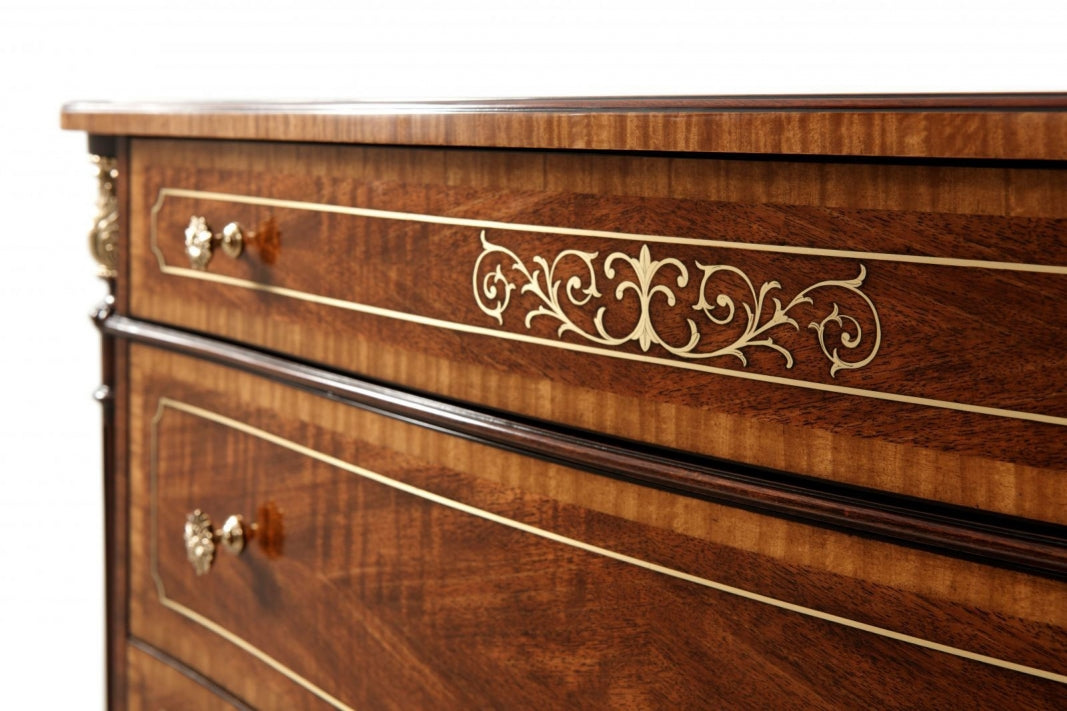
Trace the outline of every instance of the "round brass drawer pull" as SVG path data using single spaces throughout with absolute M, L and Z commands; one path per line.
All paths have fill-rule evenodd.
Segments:
M 217 546 L 220 545 L 234 555 L 240 554 L 244 550 L 246 542 L 253 536 L 255 526 L 246 526 L 241 515 L 232 515 L 226 519 L 220 531 L 216 532 L 208 515 L 197 509 L 188 515 L 184 527 L 184 539 L 187 556 L 197 575 L 203 575 L 209 571 L 214 560 Z
M 254 247 L 260 259 L 264 264 L 271 265 L 275 263 L 281 244 L 281 234 L 273 216 L 269 216 L 257 225 L 254 231 L 248 229 L 236 222 L 231 222 L 225 225 L 220 233 L 215 233 L 208 224 L 205 217 L 193 215 L 185 232 L 185 251 L 193 269 L 205 270 L 212 258 L 214 250 L 218 245 L 227 256 L 235 259 L 241 256 L 246 247 Z
M 226 224 L 221 233 L 216 234 L 211 229 L 204 217 L 193 215 L 185 232 L 185 250 L 193 269 L 205 270 L 213 255 L 214 246 L 219 245 L 227 256 L 234 258 L 240 257 L 246 240 L 245 232 L 237 222 L 231 222 Z

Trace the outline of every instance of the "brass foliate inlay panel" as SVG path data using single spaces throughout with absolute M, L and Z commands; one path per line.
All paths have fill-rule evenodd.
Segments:
M 892 369 L 918 335 L 900 332 L 900 284 L 892 284 L 904 268 L 929 273 L 914 288 L 935 283 L 945 269 L 970 270 L 983 281 L 1019 274 L 1043 278 L 1067 276 L 1067 265 L 823 248 L 662 234 L 500 221 L 162 186 L 151 211 L 149 247 L 162 274 L 440 329 L 517 343 L 808 390 L 1067 427 L 1067 417 L 1034 407 L 1003 406 L 987 400 L 979 389 L 946 399 L 942 390 L 915 383 L 873 378 L 873 368 Z M 445 261 L 433 288 L 462 297 L 464 309 L 445 299 L 387 299 L 355 289 L 325 294 L 321 284 L 303 282 L 282 262 L 274 272 L 216 273 L 169 263 L 163 249 L 177 220 L 164 210 L 173 200 L 180 215 L 200 201 L 268 208 L 276 212 L 256 229 L 255 238 L 263 265 L 276 264 L 281 228 L 303 212 L 352 218 L 353 225 L 338 224 L 338 231 L 365 229 L 368 220 L 379 234 L 395 225 L 422 225 L 424 244 L 461 263 Z M 405 270 L 405 294 L 424 293 L 423 270 Z M 966 358 L 957 358 L 958 367 L 975 376 L 978 368 Z M 949 339 L 964 326 L 947 323 Z
M 861 290 L 868 271 L 861 263 L 856 278 L 822 280 L 796 293 L 787 303 L 773 293 L 783 290 L 778 280 L 763 281 L 758 287 L 745 272 L 733 265 L 694 263 L 694 274 L 701 274 L 696 303 L 687 303 L 674 291 L 690 284 L 690 268 L 676 257 L 653 259 L 649 244 L 642 244 L 637 257 L 616 250 L 599 261 L 599 253 L 566 248 L 551 258 L 536 254 L 528 265 L 512 250 L 489 241 L 483 229 L 480 239 L 483 250 L 474 264 L 473 279 L 474 297 L 480 309 L 502 325 L 514 291 L 536 297 L 536 306 L 527 310 L 523 318 L 527 330 L 539 316 L 558 321 L 557 338 L 571 333 L 600 346 L 618 347 L 635 341 L 645 353 L 655 346 L 675 357 L 698 360 L 732 357 L 747 365 L 746 353 L 757 348 L 768 348 L 783 356 L 785 368 L 792 368 L 795 360 L 790 350 L 775 340 L 774 332 L 787 325 L 798 331 L 801 327 L 790 314 L 798 305 L 816 306 L 817 294 L 825 315 L 806 326 L 814 332 L 823 355 L 829 360 L 831 377 L 843 370 L 863 368 L 876 357 L 882 341 L 881 325 L 875 303 Z M 673 312 L 681 312 L 689 333 L 679 341 L 663 336 L 652 307 L 657 299 Z M 613 331 L 604 320 L 610 308 L 629 297 L 636 297 L 637 314 L 627 329 Z M 854 294 L 868 313 L 847 314 L 830 294 Z M 604 295 L 598 287 L 598 279 L 615 280 L 614 294 Z M 742 287 L 732 294 L 716 284 L 726 278 Z M 576 311 L 591 314 L 591 328 L 578 324 Z M 828 324 L 836 324 L 837 339 L 830 340 Z M 703 314 L 703 318 L 688 318 L 693 311 Z M 859 358 L 846 357 L 855 350 Z

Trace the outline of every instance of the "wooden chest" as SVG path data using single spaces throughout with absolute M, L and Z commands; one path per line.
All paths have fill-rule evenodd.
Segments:
M 110 701 L 114 707 L 399 708 L 1063 708 L 1067 690 L 1067 98 L 1047 95 L 853 98 L 574 100 L 393 105 L 68 105 L 63 126 L 87 132 L 101 172 L 100 213 L 91 239 L 114 295 L 96 317 L 103 334 L 107 453 Z

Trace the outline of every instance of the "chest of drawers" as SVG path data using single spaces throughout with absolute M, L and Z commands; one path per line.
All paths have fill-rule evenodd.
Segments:
M 1057 95 L 883 98 L 574 100 L 400 105 L 68 105 L 63 125 L 88 132 L 101 169 L 100 213 L 91 239 L 114 294 L 97 316 L 105 348 L 110 703 L 120 707 L 361 708 L 1055 708 L 1067 703 L 1067 330 L 1067 100 Z

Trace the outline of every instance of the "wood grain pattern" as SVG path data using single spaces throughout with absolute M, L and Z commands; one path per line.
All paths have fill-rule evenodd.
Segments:
M 522 422 L 409 393 L 189 333 L 113 315 L 99 323 L 104 333 L 225 365 L 352 404 L 552 462 L 583 468 L 622 480 L 630 481 L 726 504 L 823 525 L 1039 574 L 1067 577 L 1067 531 L 1062 527 L 1040 526 L 1033 521 L 986 516 L 972 509 L 950 508 L 911 499 L 894 499 L 881 492 L 819 486 L 819 482 L 778 472 L 760 471 L 719 462 L 677 458 L 672 452 L 635 451 L 620 443 Z
M 497 516 L 813 609 L 1063 674 L 1066 644 L 1063 583 L 953 560 L 644 488 L 531 459 L 392 420 L 215 365 L 134 345 L 132 349 L 131 630 L 217 680 L 255 706 L 300 708 L 316 700 L 203 627 L 163 606 L 149 572 L 151 535 L 158 534 L 158 569 L 167 598 L 195 610 L 350 705 L 382 707 L 500 705 L 543 708 L 546 703 L 653 706 L 700 705 L 727 698 L 734 707 L 853 707 L 858 704 L 897 708 L 1019 704 L 1052 709 L 1064 699 L 1064 685 L 924 648 L 700 586 L 540 537 L 377 483 L 194 412 L 170 408 L 158 421 L 158 529 L 150 517 L 151 425 L 160 397 L 169 397 Z M 240 558 L 222 557 L 208 576 L 197 579 L 186 561 L 178 531 L 190 506 L 214 512 L 251 511 L 265 499 L 274 500 L 286 521 L 285 554 L 269 561 L 254 548 Z
M 128 473 L 127 444 L 129 391 L 126 369 L 128 364 L 128 343 L 105 335 L 103 346 L 104 383 L 109 387 L 110 399 L 105 405 L 104 450 L 105 562 L 107 657 L 107 689 L 109 708 L 121 708 L 125 706 L 126 676 L 126 653 L 128 585 L 127 572 Z
M 132 150 L 131 141 L 124 136 L 114 141 L 118 160 L 117 168 L 119 173 L 116 182 L 116 191 L 119 207 L 117 270 L 118 277 L 110 284 L 116 311 L 123 314 L 129 314 L 131 277 L 131 247 L 133 240 L 131 236 L 131 201 L 138 189 L 133 182 L 131 154 Z
M 450 102 L 419 104 L 73 104 L 63 108 L 63 125 L 95 134 L 90 146 L 114 146 L 120 160 L 121 245 L 114 314 L 99 314 L 112 401 L 105 439 L 110 706 L 114 707 L 401 708 L 441 707 L 1062 708 L 1067 704 L 1067 585 L 1065 581 L 1067 350 L 1061 305 L 1067 294 L 1067 94 L 1020 95 L 748 97 Z M 520 281 L 500 324 L 476 305 L 474 261 L 492 242 L 529 265 L 573 247 L 595 252 L 604 277 L 595 306 L 566 313 L 587 329 L 600 322 L 614 333 L 638 317 L 637 301 L 614 298 L 620 277 L 603 267 L 614 251 L 636 259 L 643 242 L 651 259 L 677 258 L 691 279 L 658 274 L 647 286 L 668 286 L 690 312 L 703 264 L 730 264 L 760 284 L 778 279 L 784 299 L 819 280 L 851 278 L 863 264 L 863 292 L 878 308 L 883 350 L 863 369 L 833 373 L 807 326 L 822 302 L 796 307 L 797 333 L 772 334 L 796 361 L 784 370 L 782 353 L 756 347 L 712 374 L 642 359 L 660 344 L 619 343 L 616 358 L 573 349 L 580 338 L 542 316 L 522 320 L 538 303 Z M 151 209 L 169 186 L 441 216 L 453 221 L 430 223 L 173 194 L 158 206 L 159 247 L 167 265 L 182 265 L 181 237 L 190 214 L 276 226 L 281 238 L 273 261 L 215 259 L 206 281 L 160 265 L 148 245 Z M 231 512 L 262 518 L 259 540 L 238 559 L 221 553 L 209 576 L 194 577 L 179 536 L 186 513 L 200 506 L 220 522 Z M 662 300 L 648 311 L 669 344 L 684 341 L 688 322 Z M 722 242 L 623 241 L 604 231 Z M 484 220 L 552 226 L 548 231 L 503 229 Z M 806 387 L 741 375 L 783 374 Z M 570 264 L 556 274 L 562 286 L 581 271 Z M 853 291 L 833 298 L 849 314 Z
M 247 711 L 250 707 L 215 685 L 206 677 L 191 670 L 167 655 L 136 640 L 131 640 L 130 644 L 124 646 L 128 661 L 123 665 L 129 668 L 129 696 L 121 706 L 132 711 L 185 711 L 191 709 L 198 711 L 230 710 Z M 112 700 L 110 708 L 120 704 L 116 700 Z
M 113 104 L 88 102 L 69 104 L 62 111 L 63 128 L 108 134 L 345 143 L 585 150 L 666 151 L 801 155 L 1067 160 L 1067 113 L 1063 94 L 1018 96 L 878 97 L 670 99 L 518 102 L 444 102 L 416 104 Z
M 1008 168 L 826 165 L 666 158 L 296 146 L 256 148 L 241 145 L 136 141 L 133 217 L 133 311 L 140 316 L 218 335 L 461 400 L 671 447 L 913 496 L 1059 523 L 1067 522 L 1061 475 L 1067 463 L 1062 427 L 733 379 L 448 331 L 160 273 L 156 257 L 147 249 L 148 215 L 160 188 L 177 185 L 430 214 L 692 237 L 720 237 L 752 243 L 1059 265 L 1067 259 L 1067 221 L 1057 206 L 1067 186 L 1067 171 Z M 866 369 L 832 376 L 809 330 L 788 341 L 797 363 L 787 371 L 776 352 L 749 353 L 750 364 L 715 363 L 739 373 L 771 373 L 809 382 L 1063 416 L 1067 401 L 1061 381 L 1065 354 L 1058 308 L 1066 279 L 1059 274 L 1024 274 L 976 269 L 654 245 L 657 259 L 678 255 L 690 265 L 713 258 L 742 267 L 759 282 L 776 278 L 790 285 L 788 295 L 823 278 L 852 278 L 860 262 L 870 270 L 866 290 L 879 305 L 886 345 Z M 192 211 L 255 224 L 271 213 L 284 233 L 282 251 L 275 267 L 217 259 L 210 272 L 440 319 L 494 326 L 476 307 L 470 288 L 471 270 L 480 247 L 476 230 L 168 197 L 159 215 L 161 247 L 168 264 L 182 264 L 181 233 Z M 491 235 L 528 259 L 578 245 L 604 254 L 621 247 L 613 240 L 538 235 L 524 241 L 503 233 Z M 501 331 L 556 339 L 550 319 L 523 324 L 524 309 L 510 315 Z M 643 354 L 635 342 L 625 352 Z
M 101 342 L 101 383 L 107 388 L 108 398 L 104 403 L 103 464 L 104 535 L 105 549 L 107 696 L 109 709 L 127 707 L 127 616 L 128 588 L 127 569 L 128 473 L 128 347 L 128 343 L 103 332 Z M 129 220 L 120 218 L 118 241 L 118 279 L 109 280 L 109 296 L 93 315 L 96 325 L 101 326 L 104 318 L 113 313 L 128 311 Z M 104 148 L 114 148 L 119 176 L 116 186 L 120 215 L 129 215 L 129 141 L 108 141 Z

